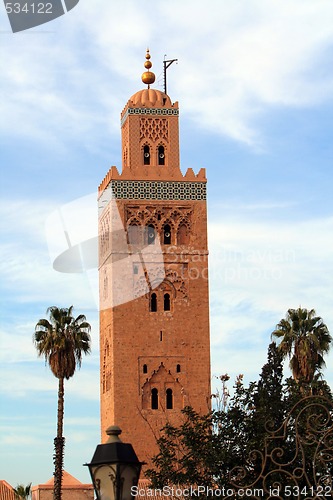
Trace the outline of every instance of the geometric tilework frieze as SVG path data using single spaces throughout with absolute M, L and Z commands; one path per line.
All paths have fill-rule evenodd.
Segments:
M 177 109 L 163 108 L 128 108 L 121 121 L 121 126 L 124 123 L 128 115 L 132 114 L 133 115 L 137 114 L 138 115 L 169 115 L 178 116 L 179 114 L 179 110 Z
M 133 199 L 156 200 L 206 200 L 206 183 L 202 182 L 151 181 L 138 181 L 116 180 L 111 180 L 107 188 L 112 190 L 112 197 L 118 199 Z

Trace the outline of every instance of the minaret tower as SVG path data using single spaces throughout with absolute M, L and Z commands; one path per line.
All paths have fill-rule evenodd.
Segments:
M 101 422 L 103 439 L 107 427 L 114 424 L 121 426 L 123 440 L 132 444 L 140 460 L 150 463 L 150 457 L 157 452 L 155 439 L 166 422 L 180 423 L 182 418 L 181 410 L 187 405 L 204 414 L 210 407 L 210 361 L 207 242 L 206 181 L 204 168 L 196 174 L 189 168 L 184 176 L 180 169 L 178 116 L 178 103 L 172 103 L 169 96 L 161 91 L 150 88 L 155 79 L 148 49 L 142 81 L 147 87 L 135 93 L 128 101 L 121 115 L 122 151 L 122 170 L 120 174 L 116 167 L 111 167 L 99 188 L 100 353 L 101 357 Z

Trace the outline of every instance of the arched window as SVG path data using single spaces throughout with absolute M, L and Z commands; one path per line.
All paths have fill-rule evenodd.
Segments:
M 150 302 L 150 311 L 153 312 L 157 312 L 157 297 L 156 293 L 152 293 L 151 295 Z
M 176 368 L 176 372 L 179 373 L 181 372 L 181 365 L 179 364 L 177 364 Z
M 166 390 L 166 409 L 173 409 L 173 397 L 172 388 L 171 390 L 170 388 Z
M 153 409 L 157 410 L 158 408 L 158 390 L 155 388 L 153 388 L 151 392 L 151 409 Z
M 129 244 L 136 245 L 140 244 L 140 229 L 139 225 L 135 224 L 130 224 L 128 227 L 128 238 Z
M 155 240 L 155 229 L 154 225 L 150 224 L 146 227 L 147 243 L 148 245 L 153 244 L 154 244 Z
M 167 245 L 171 244 L 171 228 L 169 224 L 165 224 L 163 228 L 163 243 Z
M 170 311 L 171 307 L 170 295 L 169 293 L 165 293 L 164 296 L 164 311 Z
M 181 224 L 179 227 L 177 235 L 177 244 L 180 245 L 187 245 L 189 242 L 189 235 L 187 226 L 185 224 Z
M 143 373 L 145 373 L 146 374 L 148 370 L 147 369 L 147 364 L 144 364 L 143 367 Z
M 144 163 L 144 165 L 150 165 L 150 149 L 148 145 L 145 145 L 143 149 Z
M 158 147 L 158 165 L 165 165 L 165 154 L 164 145 L 163 147 L 162 145 Z

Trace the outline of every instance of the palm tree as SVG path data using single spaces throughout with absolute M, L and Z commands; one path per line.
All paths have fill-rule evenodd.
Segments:
M 297 383 L 306 384 L 310 384 L 313 380 L 316 372 L 320 372 L 321 368 L 325 366 L 323 355 L 328 353 L 329 351 L 332 338 L 328 330 L 321 317 L 316 316 L 315 309 L 309 310 L 300 307 L 297 309 L 289 309 L 286 315 L 286 318 L 281 320 L 272 334 L 272 336 L 281 339 L 279 347 L 285 357 L 290 358 L 290 366 L 293 377 Z
M 32 483 L 28 484 L 30 485 L 25 486 L 22 484 L 17 485 L 16 489 L 15 487 L 14 490 L 15 496 L 17 499 L 28 500 L 30 499 L 31 495 L 31 485 Z
M 84 315 L 80 315 L 74 319 L 73 314 L 73 306 L 66 308 L 60 308 L 53 306 L 46 309 L 50 319 L 41 319 L 37 322 L 33 339 L 39 356 L 45 356 L 45 362 L 49 364 L 51 371 L 58 380 L 57 436 L 54 441 L 55 448 L 54 463 L 55 467 L 54 474 L 54 500 L 61 500 L 61 495 L 63 464 L 64 445 L 65 441 L 63 434 L 64 400 L 64 379 L 68 380 L 74 375 L 76 366 L 81 367 L 82 353 L 86 354 L 90 353 L 90 337 L 89 333 L 91 328 Z

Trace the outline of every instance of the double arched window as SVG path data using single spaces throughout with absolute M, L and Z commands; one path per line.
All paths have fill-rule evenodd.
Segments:
M 158 389 L 156 388 L 152 388 L 151 393 L 151 409 L 156 410 L 159 408 L 159 400 Z M 173 392 L 171 388 L 166 389 L 166 409 L 173 409 Z
M 164 166 L 166 163 L 165 148 L 163 145 L 159 145 L 153 152 L 153 160 L 155 154 L 157 157 L 157 165 L 160 166 Z M 146 165 L 151 165 L 151 159 L 152 155 L 150 146 L 148 144 L 144 145 L 142 150 L 143 156 L 143 164 Z M 125 161 L 125 157 L 123 162 L 127 161 L 127 156 Z
M 171 294 L 167 292 L 165 293 L 164 293 L 162 297 L 159 294 L 159 298 L 162 299 L 163 297 L 163 311 L 167 311 L 165 312 L 171 311 Z M 151 293 L 150 298 L 150 312 L 157 312 L 158 308 L 158 294 L 154 292 L 155 293 Z

